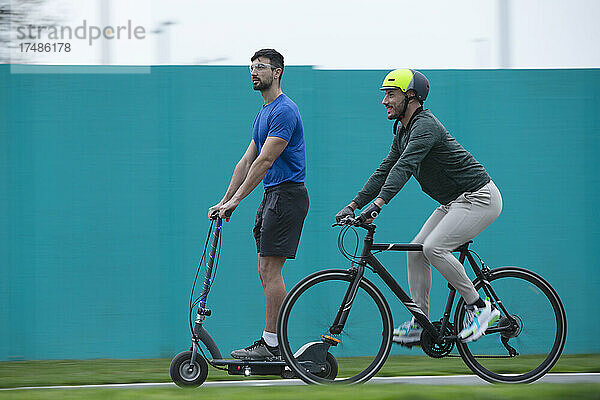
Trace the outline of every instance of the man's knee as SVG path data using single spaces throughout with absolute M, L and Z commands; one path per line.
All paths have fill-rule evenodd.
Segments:
M 427 259 L 431 262 L 433 260 L 443 257 L 445 253 L 450 252 L 445 247 L 431 241 L 426 240 L 423 246 L 423 253 Z
M 259 264 L 259 275 L 264 285 L 264 283 L 274 279 L 280 279 L 283 265 L 286 259 L 285 257 L 260 257 Z

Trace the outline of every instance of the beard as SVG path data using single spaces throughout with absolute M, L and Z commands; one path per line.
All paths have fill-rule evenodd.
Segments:
M 390 120 L 394 120 L 399 119 L 403 117 L 405 112 L 407 111 L 404 108 L 405 103 L 405 99 L 403 102 L 392 108 L 392 112 L 388 114 L 387 118 Z M 404 109 L 404 113 L 403 112 Z
M 256 83 L 254 80 L 252 81 L 253 87 L 253 89 L 259 91 L 269 89 L 272 85 L 273 81 L 272 77 L 267 81 L 268 80 L 259 79 Z
M 399 110 L 392 110 L 392 112 L 387 115 L 387 118 L 390 120 L 395 120 L 400 118 L 401 117 L 400 112 Z

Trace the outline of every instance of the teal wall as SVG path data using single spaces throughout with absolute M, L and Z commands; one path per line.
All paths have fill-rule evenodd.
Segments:
M 251 139 L 251 123 L 263 100 L 252 90 L 246 67 L 152 67 L 150 74 L 120 74 L 122 66 L 112 68 L 111 74 L 11 74 L 8 65 L 1 65 L 0 76 L 0 359 L 131 358 L 169 357 L 188 347 L 187 308 L 190 287 L 207 231 L 206 209 L 221 198 L 234 166 Z M 428 106 L 456 138 L 484 164 L 503 194 L 504 210 L 500 218 L 478 237 L 474 246 L 490 266 L 521 265 L 539 272 L 555 286 L 565 303 L 570 327 L 565 352 L 599 352 L 600 319 L 596 317 L 600 282 L 598 205 L 600 201 L 600 70 L 439 71 L 425 71 L 432 85 Z M 329 226 L 334 214 L 352 198 L 389 149 L 392 137 L 378 87 L 386 71 L 328 71 L 302 67 L 288 67 L 284 77 L 284 90 L 298 104 L 304 121 L 309 170 L 307 184 L 312 200 L 297 259 L 286 264 L 285 277 L 289 287 L 310 272 L 327 267 L 346 267 L 347 261 L 337 252 L 337 231 Z M 257 338 L 263 327 L 263 299 L 251 230 L 261 193 L 260 188 L 242 202 L 231 221 L 225 225 L 219 274 L 208 301 L 213 313 L 206 325 L 225 353 Z M 436 206 L 412 179 L 378 219 L 378 241 L 409 242 Z M 446 290 L 442 276 L 433 272 L 432 316 L 439 316 Z M 401 253 L 381 256 L 402 283 L 406 282 L 405 258 Z M 397 300 L 390 299 L 397 323 L 409 316 Z

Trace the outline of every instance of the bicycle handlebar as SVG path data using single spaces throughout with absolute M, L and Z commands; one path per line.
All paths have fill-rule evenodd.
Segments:
M 332 223 L 332 227 L 341 226 L 345 226 L 349 225 L 369 230 L 373 229 L 375 227 L 373 224 L 369 224 L 365 223 L 359 218 L 352 218 L 354 217 L 347 216 L 340 221 L 333 224 Z

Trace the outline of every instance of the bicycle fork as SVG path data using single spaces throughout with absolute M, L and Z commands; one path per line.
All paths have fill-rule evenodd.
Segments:
M 349 285 L 344 296 L 333 323 L 329 330 L 330 333 L 336 335 L 341 333 L 345 325 L 352 305 L 356 296 L 362 278 L 364 274 L 364 266 L 359 266 L 359 267 L 351 269 L 352 272 L 356 271 L 356 275 Z
M 347 320 L 351 308 L 359 288 L 360 282 L 363 277 L 365 267 L 367 264 L 367 258 L 370 253 L 370 249 L 373 243 L 374 230 L 369 230 L 365 238 L 360 260 L 357 264 L 357 267 L 351 267 L 348 272 L 355 273 L 354 278 L 351 282 L 344 296 L 333 323 L 329 330 L 330 333 L 336 335 L 341 333 Z

